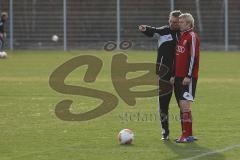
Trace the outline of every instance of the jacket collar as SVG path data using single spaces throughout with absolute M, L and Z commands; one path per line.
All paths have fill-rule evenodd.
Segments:
M 186 30 L 181 32 L 181 34 L 183 34 L 193 31 L 193 28 L 190 28 Z

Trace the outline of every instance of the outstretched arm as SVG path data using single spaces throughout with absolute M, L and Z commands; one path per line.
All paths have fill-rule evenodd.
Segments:
M 145 25 L 140 25 L 139 27 L 139 31 L 140 31 L 144 34 L 149 37 L 153 37 L 154 35 L 155 32 L 156 34 L 157 30 L 155 27 L 153 27 Z

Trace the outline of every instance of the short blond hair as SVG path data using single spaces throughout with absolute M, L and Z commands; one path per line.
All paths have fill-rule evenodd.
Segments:
M 182 18 L 186 20 L 187 24 L 190 24 L 193 29 L 194 27 L 194 20 L 193 16 L 189 13 L 184 13 L 180 15 L 179 18 Z

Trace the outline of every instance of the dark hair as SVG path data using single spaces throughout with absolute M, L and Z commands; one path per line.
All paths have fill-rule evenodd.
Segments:
M 7 16 L 7 12 L 2 12 L 1 15 L 1 17 Z
M 178 17 L 182 14 L 180 10 L 175 10 L 171 11 L 169 16 Z

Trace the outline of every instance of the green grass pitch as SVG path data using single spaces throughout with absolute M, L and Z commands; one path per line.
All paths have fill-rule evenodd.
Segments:
M 200 74 L 196 96 L 196 100 L 193 105 L 193 125 L 194 133 L 200 140 L 190 144 L 175 144 L 174 139 L 180 135 L 180 124 L 178 120 L 178 114 L 179 110 L 173 96 L 170 107 L 170 142 L 163 143 L 160 138 L 160 128 L 158 118 L 154 118 L 157 114 L 157 97 L 145 98 L 138 98 L 136 106 L 129 106 L 119 97 L 114 88 L 111 81 L 110 69 L 112 56 L 119 52 L 89 51 L 73 51 L 69 52 L 55 51 L 9 51 L 9 55 L 7 59 L 0 59 L 0 160 L 107 160 L 144 160 L 148 159 L 169 160 L 186 159 L 190 160 L 194 159 L 215 160 L 234 160 L 239 159 L 240 149 L 240 99 L 240 53 L 232 52 L 227 53 L 221 52 L 201 52 Z M 67 79 L 68 84 L 80 85 L 105 91 L 113 94 L 119 98 L 119 105 L 111 112 L 95 119 L 83 122 L 75 122 L 63 121 L 57 118 L 54 111 L 55 105 L 63 99 L 70 99 L 74 100 L 71 110 L 76 113 L 89 111 L 97 106 L 101 101 L 86 97 L 81 96 L 65 95 L 57 92 L 50 88 L 48 82 L 49 77 L 53 70 L 69 59 L 81 55 L 93 55 L 98 57 L 103 60 L 104 64 L 97 81 L 89 84 L 81 81 L 87 67 L 77 68 Z M 156 55 L 155 51 L 127 51 L 128 57 L 128 62 L 155 62 Z M 131 128 L 135 134 L 135 139 L 133 145 L 127 146 L 119 145 L 116 137 L 118 132 L 124 128 Z M 140 118 L 136 118 L 136 114 L 140 114 Z

